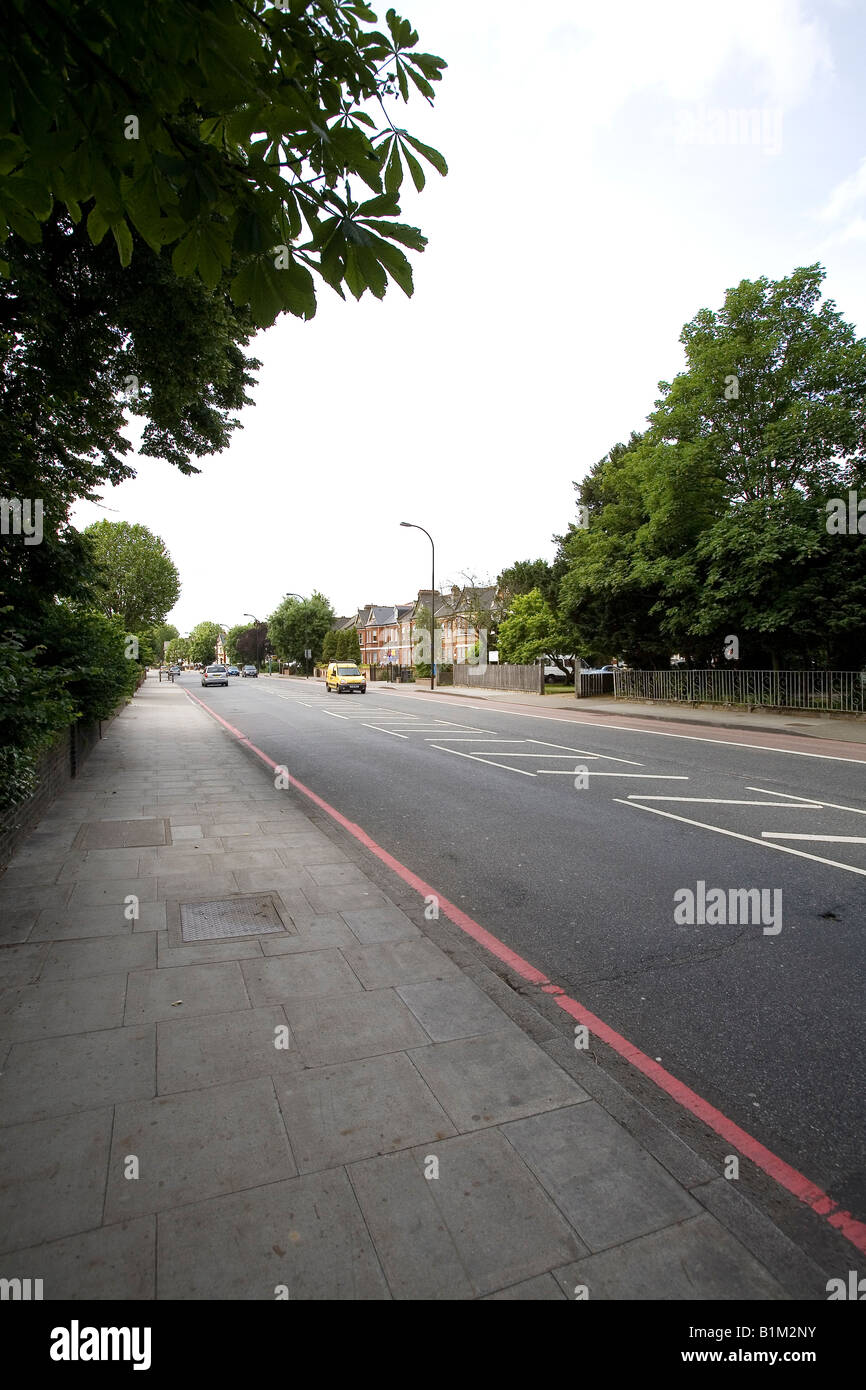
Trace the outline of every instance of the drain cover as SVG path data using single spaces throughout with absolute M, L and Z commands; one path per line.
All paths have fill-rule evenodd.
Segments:
M 181 934 L 184 942 L 282 932 L 284 928 L 271 898 L 266 895 L 253 895 L 247 897 L 216 901 L 180 904 Z

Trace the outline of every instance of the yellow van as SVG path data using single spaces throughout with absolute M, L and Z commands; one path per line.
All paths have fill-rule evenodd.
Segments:
M 326 674 L 326 688 L 329 693 L 334 690 L 338 693 L 357 691 L 361 693 L 366 693 L 366 678 L 355 663 L 336 662 L 329 665 Z

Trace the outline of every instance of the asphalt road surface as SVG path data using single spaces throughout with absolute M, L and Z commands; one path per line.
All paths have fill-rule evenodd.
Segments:
M 678 734 L 636 730 L 558 708 L 548 714 L 438 693 L 424 697 L 369 686 L 367 696 L 327 694 L 320 681 L 233 680 L 227 688 L 202 689 L 197 675 L 178 681 L 234 725 L 271 758 L 370 834 L 378 843 L 604 1020 L 861 1219 L 866 1219 L 866 1175 L 863 1164 L 864 961 L 866 946 L 866 749 L 799 740 L 796 752 L 777 749 L 778 737 L 678 725 Z M 700 921 L 701 898 L 734 910 L 735 922 Z M 762 899 L 729 896 L 740 889 L 764 891 Z

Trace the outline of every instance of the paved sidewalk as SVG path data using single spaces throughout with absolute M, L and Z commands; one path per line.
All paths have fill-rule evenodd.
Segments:
M 590 1299 L 824 1299 L 831 1270 L 820 1266 L 615 1081 L 557 1025 L 489 968 L 489 959 L 449 921 L 425 922 L 423 902 L 294 790 L 278 790 L 266 769 L 177 688 L 150 679 L 93 752 L 83 772 L 18 851 L 0 886 L 0 1278 L 43 1279 L 45 1299 L 573 1299 L 583 1285 Z M 245 935 L 206 937 L 220 925 L 214 914 L 193 918 L 182 906 L 228 899 L 239 913 L 249 896 Z M 238 934 L 241 916 L 222 925 Z

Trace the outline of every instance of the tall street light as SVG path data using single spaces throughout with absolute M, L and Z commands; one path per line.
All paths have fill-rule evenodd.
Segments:
M 400 526 L 420 530 L 429 538 L 431 545 L 431 608 L 430 615 L 431 619 L 430 638 L 431 651 L 430 652 L 431 660 L 430 687 L 432 692 L 435 688 L 435 665 L 434 661 L 435 645 L 435 548 L 432 536 L 424 528 L 413 523 L 401 522 Z
M 256 647 L 257 667 L 261 666 L 261 659 L 259 653 L 259 621 L 252 613 L 244 613 L 243 616 L 247 616 L 252 618 L 255 624 L 256 638 Z

